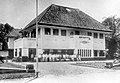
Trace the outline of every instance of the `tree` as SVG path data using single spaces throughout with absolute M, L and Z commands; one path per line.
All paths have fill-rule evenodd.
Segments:
M 107 44 L 108 47 L 107 48 L 109 49 L 107 58 L 114 58 L 114 54 L 118 52 L 120 48 L 120 42 L 119 44 L 120 40 L 120 32 L 119 34 L 120 30 L 119 32 L 120 24 L 120 18 L 115 18 L 115 16 L 111 16 L 113 17 L 109 17 L 105 19 L 102 23 L 104 25 L 110 27 L 108 28 L 112 30 L 112 33 L 109 35 L 107 35 L 106 40 L 106 41 L 108 45 Z
M 8 49 L 7 40 L 7 36 L 9 33 L 13 28 L 14 27 L 10 26 L 7 22 L 6 24 L 0 24 L 0 43 L 2 43 L 2 50 L 7 50 Z

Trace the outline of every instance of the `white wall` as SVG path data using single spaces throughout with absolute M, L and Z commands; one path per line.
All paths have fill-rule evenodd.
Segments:
M 22 48 L 23 46 L 23 39 L 25 38 L 20 38 L 14 41 L 14 48 Z
M 14 38 L 8 38 L 8 48 L 10 49 L 14 49 Z
M 98 35 L 98 38 L 93 38 L 93 46 L 94 50 L 105 50 L 105 33 L 103 39 L 100 39 Z M 99 34 L 99 33 L 98 32 L 98 34 Z
M 93 50 L 105 50 L 105 34 L 106 34 L 105 32 L 93 31 L 81 30 L 83 34 L 84 31 L 86 33 L 83 35 L 87 35 L 87 32 L 92 32 L 92 36 L 81 36 L 83 37 L 87 37 L 91 39 L 89 40 L 87 40 L 83 38 L 77 38 L 80 36 L 73 36 L 73 39 L 71 35 L 70 37 L 70 32 L 72 31 L 76 31 L 73 29 L 66 28 L 67 32 L 67 36 L 62 36 L 60 35 L 56 36 L 52 34 L 53 35 L 44 35 L 44 31 L 43 27 L 41 31 L 43 31 L 42 34 L 42 45 L 41 43 L 41 37 L 39 34 L 38 38 L 39 36 L 38 43 L 38 48 L 41 49 L 41 45 L 43 50 L 44 49 L 74 49 L 78 48 L 83 49 L 92 49 L 92 57 L 93 55 Z M 25 56 L 28 55 L 28 48 L 36 48 L 36 38 L 21 38 L 14 41 L 15 45 L 14 43 L 14 48 L 23 48 L 23 52 Z M 99 38 L 99 33 L 103 33 L 104 34 L 104 38 L 102 39 Z M 97 38 L 93 38 L 93 33 L 98 33 L 98 38 L 96 39 Z M 62 28 L 59 29 L 66 29 L 62 27 Z M 85 43 L 87 41 L 86 45 Z M 51 28 L 53 28 L 52 26 Z

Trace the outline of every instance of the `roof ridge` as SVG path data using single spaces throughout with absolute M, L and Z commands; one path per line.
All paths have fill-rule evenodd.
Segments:
M 77 10 L 81 11 L 80 10 L 80 9 L 72 7 L 60 5 L 52 4 L 53 5 L 66 8 Z

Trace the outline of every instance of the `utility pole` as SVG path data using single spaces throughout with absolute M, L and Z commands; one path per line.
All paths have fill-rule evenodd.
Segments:
M 36 73 L 35 71 L 36 75 L 36 78 L 38 78 L 38 0 L 36 0 Z

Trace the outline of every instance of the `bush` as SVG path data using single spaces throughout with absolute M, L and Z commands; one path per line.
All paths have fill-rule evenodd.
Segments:
M 30 65 L 26 65 L 26 69 L 30 70 L 28 69 L 34 69 L 34 65 L 32 64 L 28 64 Z
M 28 62 L 29 60 L 30 59 L 26 56 L 22 56 L 22 61 L 24 62 Z
M 22 62 L 22 58 L 20 57 L 15 57 L 11 60 L 14 62 Z

